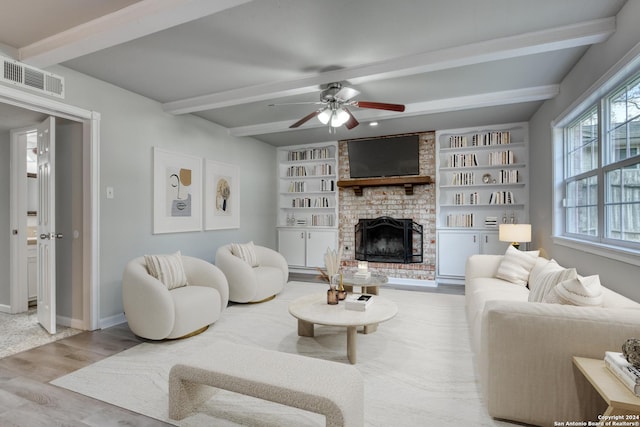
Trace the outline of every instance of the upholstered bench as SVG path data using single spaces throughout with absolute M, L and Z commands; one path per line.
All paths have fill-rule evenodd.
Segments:
M 196 406 L 211 398 L 215 391 L 214 387 L 325 415 L 327 426 L 356 426 L 360 427 L 364 425 L 364 387 L 362 375 L 355 367 L 325 360 L 224 342 L 209 348 L 198 355 L 172 367 L 169 376 L 169 417 L 179 421 L 194 411 Z

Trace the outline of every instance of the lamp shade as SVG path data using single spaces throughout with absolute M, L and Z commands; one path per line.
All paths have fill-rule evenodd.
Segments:
M 499 240 L 507 242 L 531 242 L 531 224 L 499 224 Z

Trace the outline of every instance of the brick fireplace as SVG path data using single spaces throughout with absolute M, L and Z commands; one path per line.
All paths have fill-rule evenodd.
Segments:
M 422 262 L 369 262 L 369 267 L 394 278 L 430 281 L 435 280 L 435 223 L 435 185 L 415 185 L 411 194 L 401 185 L 361 188 L 362 193 L 360 197 L 352 188 L 339 188 L 339 242 L 343 250 L 343 266 L 349 268 L 357 268 L 355 228 L 360 219 L 375 219 L 381 217 L 409 219 L 422 226 L 422 234 L 423 245 Z M 425 132 L 419 134 L 420 175 L 435 178 L 435 132 Z M 350 177 L 347 141 L 339 141 L 339 180 L 348 180 Z

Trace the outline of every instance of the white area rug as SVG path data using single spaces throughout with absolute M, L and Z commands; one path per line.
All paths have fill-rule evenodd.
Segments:
M 226 426 L 249 425 L 272 426 L 324 426 L 324 416 L 220 390 L 210 400 L 199 407 L 199 412 L 179 422 L 168 419 L 168 374 L 172 365 L 194 353 L 206 353 L 209 347 L 221 340 L 344 363 L 349 363 L 346 356 L 346 329 L 316 325 L 314 338 L 298 337 L 297 322 L 288 312 L 288 303 L 301 295 L 326 291 L 326 285 L 291 281 L 276 299 L 260 304 L 230 306 L 219 320 L 204 333 L 189 339 L 156 343 L 144 343 L 53 381 L 55 385 L 161 420 L 182 426 Z M 380 325 L 376 333 L 357 336 L 358 368 L 365 378 L 365 422 L 367 426 L 507 426 L 511 424 L 490 419 L 482 403 L 474 371 L 465 317 L 463 296 L 406 291 L 382 288 L 380 294 L 398 303 L 399 313 L 395 318 Z M 273 369 L 287 369 L 275 365 Z

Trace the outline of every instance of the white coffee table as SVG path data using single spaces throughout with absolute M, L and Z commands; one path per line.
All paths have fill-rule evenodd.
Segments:
M 363 311 L 347 310 L 343 301 L 336 305 L 327 304 L 326 293 L 303 296 L 291 302 L 289 306 L 289 311 L 291 315 L 298 319 L 298 336 L 314 337 L 314 324 L 347 327 L 347 355 L 350 363 L 356 364 L 356 342 L 357 330 L 358 326 L 376 325 L 392 318 L 397 314 L 398 309 L 396 303 L 384 297 L 376 296 L 374 301 Z

